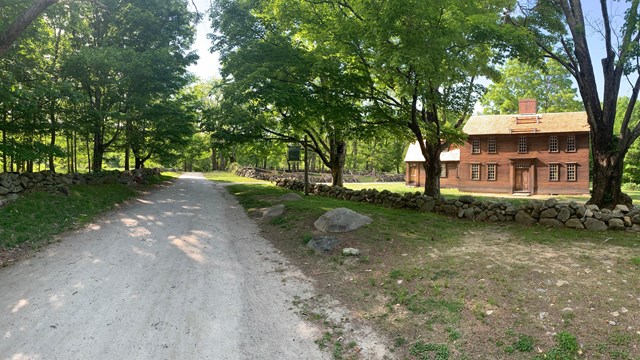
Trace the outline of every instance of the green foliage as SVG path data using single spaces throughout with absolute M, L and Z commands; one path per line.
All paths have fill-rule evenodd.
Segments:
M 485 114 L 517 114 L 519 109 L 519 99 L 532 98 L 537 99 L 539 113 L 582 111 L 585 110 L 581 101 L 577 100 L 577 91 L 573 86 L 570 76 L 566 69 L 559 65 L 556 61 L 548 60 L 539 67 L 512 59 L 508 61 L 500 70 L 502 75 L 499 80 L 489 85 L 481 101 Z

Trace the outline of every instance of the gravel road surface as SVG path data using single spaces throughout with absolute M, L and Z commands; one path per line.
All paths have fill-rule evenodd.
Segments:
M 186 174 L 174 184 L 155 191 L 115 210 L 84 229 L 65 235 L 62 241 L 51 245 L 32 257 L 0 271 L 0 359 L 329 359 L 328 354 L 320 352 L 314 342 L 320 335 L 319 330 L 296 315 L 292 306 L 294 296 L 308 297 L 314 289 L 301 273 L 287 264 L 285 259 L 262 237 L 232 196 L 221 186 L 207 181 L 199 174 Z

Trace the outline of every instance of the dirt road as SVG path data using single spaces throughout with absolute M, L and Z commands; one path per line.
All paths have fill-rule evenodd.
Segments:
M 86 229 L 67 235 L 61 242 L 53 244 L 32 258 L 0 271 L 0 359 L 326 359 L 328 355 L 320 352 L 313 340 L 319 337 L 318 330 L 295 314 L 291 304 L 294 296 L 309 296 L 313 289 L 300 273 L 288 265 L 270 244 L 257 234 L 257 229 L 230 195 L 220 186 L 207 181 L 197 174 L 188 174 L 172 185 L 154 192 L 107 215 Z

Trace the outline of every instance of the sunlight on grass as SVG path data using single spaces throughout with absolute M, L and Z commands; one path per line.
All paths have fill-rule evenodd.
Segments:
M 211 172 L 204 173 L 205 178 L 212 181 L 224 183 L 267 183 L 266 181 L 243 177 L 227 172 L 221 171 L 215 171 Z
M 162 171 L 162 175 L 167 176 L 173 178 L 179 178 L 182 174 L 182 172 Z
M 34 246 L 40 243 L 46 243 L 54 235 L 86 223 L 99 214 L 114 207 L 114 205 L 136 195 L 137 191 L 133 188 L 118 184 L 104 184 L 102 185 L 76 185 L 70 186 L 70 195 L 66 196 L 60 193 L 51 193 L 43 191 L 35 191 L 27 193 L 14 202 L 0 209 L 0 248 L 7 248 L 27 242 Z
M 573 196 L 569 195 L 551 196 L 544 196 L 544 195 L 525 197 L 521 196 L 512 196 L 508 194 L 467 193 L 454 188 L 441 188 L 441 194 L 446 198 L 456 198 L 463 195 L 470 195 L 480 200 L 487 201 L 508 201 L 514 203 L 521 203 L 533 199 L 544 199 L 552 197 L 562 201 L 568 201 L 585 202 L 590 198 L 587 196 Z M 366 184 L 358 183 L 346 183 L 345 187 L 353 190 L 372 189 L 376 189 L 379 191 L 388 190 L 388 191 L 400 194 L 408 193 L 423 192 L 425 188 L 408 186 L 401 182 L 394 183 L 370 183 Z M 631 197 L 635 200 L 640 200 L 640 191 L 628 192 Z

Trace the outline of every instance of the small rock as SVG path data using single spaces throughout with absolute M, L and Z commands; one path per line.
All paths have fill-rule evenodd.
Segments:
M 629 211 L 629 209 L 627 205 L 621 204 L 617 204 L 615 208 L 617 210 L 619 210 L 624 213 L 628 213 Z
M 568 284 L 568 281 L 563 280 L 559 280 L 556 282 L 556 286 L 560 287 L 564 285 Z
M 566 307 L 561 310 L 564 313 L 573 312 L 573 309 L 570 307 Z
M 616 325 L 616 322 L 614 321 L 608 321 L 608 324 L 614 326 Z
M 546 317 L 548 313 L 546 312 L 540 312 L 539 315 L 539 319 L 542 320 L 545 318 L 546 318 Z
M 619 312 L 617 311 L 615 311 L 610 314 L 614 317 L 618 317 L 619 316 Z
M 629 312 L 627 311 L 629 310 L 624 307 L 623 306 L 620 310 L 620 312 L 625 313 Z
M 494 311 L 492 310 L 487 310 L 486 313 L 486 315 L 492 315 Z
M 353 248 L 344 248 L 342 252 L 343 255 L 348 256 L 359 256 L 361 253 L 359 249 Z

